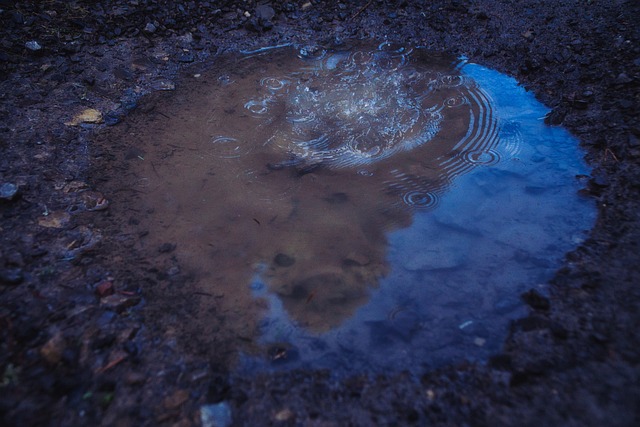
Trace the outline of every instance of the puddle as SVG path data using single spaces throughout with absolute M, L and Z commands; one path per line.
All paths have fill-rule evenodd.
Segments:
M 142 248 L 154 257 L 162 247 L 176 262 L 165 274 L 178 274 L 177 264 L 190 279 L 181 289 L 156 288 L 149 305 L 160 304 L 164 292 L 178 300 L 166 303 L 166 322 L 210 353 L 228 351 L 240 373 L 273 368 L 329 368 L 337 372 L 420 370 L 463 359 L 481 360 L 500 349 L 510 320 L 526 313 L 518 295 L 533 286 L 544 292 L 544 284 L 559 266 L 564 254 L 581 242 L 596 217 L 592 204 L 576 196 L 581 186 L 575 175 L 588 173 L 576 141 L 563 129 L 544 126 L 546 109 L 512 79 L 491 70 L 427 50 L 384 44 L 296 47 L 284 46 L 219 57 L 209 69 L 190 77 L 148 115 L 155 120 L 132 121 L 126 133 L 131 148 L 127 156 L 137 197 L 126 202 L 138 215 Z

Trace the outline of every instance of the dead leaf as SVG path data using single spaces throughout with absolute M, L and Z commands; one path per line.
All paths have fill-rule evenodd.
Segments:
M 82 123 L 97 124 L 103 122 L 103 118 L 101 112 L 95 109 L 90 109 L 85 110 L 77 115 L 70 121 L 65 123 L 65 125 L 70 126 L 77 126 Z
M 38 224 L 43 227 L 50 228 L 63 228 L 67 226 L 70 220 L 70 214 L 65 211 L 54 211 L 56 212 L 51 212 L 47 215 L 38 218 Z
M 57 364 L 61 360 L 62 354 L 66 347 L 66 343 L 61 333 L 58 332 L 52 337 L 41 347 L 40 352 L 41 356 L 49 363 L 53 365 Z
M 100 297 L 105 297 L 111 295 L 115 292 L 112 281 L 106 280 L 97 285 L 97 286 L 95 290 L 96 294 Z
M 109 361 L 105 366 L 96 370 L 95 373 L 99 374 L 103 373 L 117 365 L 127 359 L 128 355 L 125 351 L 120 350 L 116 350 L 110 354 Z

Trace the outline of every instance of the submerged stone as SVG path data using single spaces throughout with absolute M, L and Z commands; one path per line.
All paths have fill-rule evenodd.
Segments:
M 232 423 L 232 413 L 229 404 L 225 402 L 221 402 L 216 404 L 203 405 L 200 409 L 200 414 L 201 422 L 203 427 L 229 427 Z

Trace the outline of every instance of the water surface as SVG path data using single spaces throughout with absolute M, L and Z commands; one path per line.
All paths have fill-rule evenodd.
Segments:
M 546 109 L 512 79 L 491 70 L 424 49 L 393 45 L 356 43 L 336 46 L 277 47 L 218 57 L 212 67 L 188 80 L 166 103 L 157 107 L 164 118 L 150 129 L 132 130 L 142 154 L 134 159 L 141 207 L 146 210 L 144 244 L 151 250 L 166 242 L 176 243 L 175 256 L 192 277 L 189 292 L 216 297 L 215 305 L 205 295 L 194 308 L 190 339 L 211 343 L 211 352 L 221 336 L 237 341 L 236 367 L 242 372 L 299 367 L 330 368 L 337 372 L 420 370 L 461 359 L 482 360 L 500 348 L 510 320 L 525 313 L 518 294 L 532 287 L 542 290 L 566 253 L 581 242 L 594 220 L 594 208 L 576 195 L 580 185 L 576 175 L 588 173 L 576 141 L 564 130 L 543 125 Z

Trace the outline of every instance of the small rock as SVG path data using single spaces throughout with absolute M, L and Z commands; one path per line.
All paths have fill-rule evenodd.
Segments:
M 121 116 L 122 115 L 117 112 L 108 112 L 104 117 L 104 123 L 108 126 L 113 126 L 121 122 L 122 118 Z
M 615 81 L 616 84 L 627 84 L 632 82 L 634 80 L 625 73 L 620 73 L 617 77 Z
M 151 34 L 155 32 L 157 29 L 157 27 L 152 23 L 147 23 L 144 29 L 144 32 Z
M 18 193 L 18 188 L 16 184 L 6 182 L 1 185 L 0 186 L 0 199 L 3 200 L 11 201 Z
M 27 41 L 25 44 L 25 48 L 33 52 L 37 52 L 41 50 L 43 48 L 42 47 L 37 41 L 33 40 L 31 41 Z
M 486 339 L 480 337 L 476 337 L 473 342 L 474 342 L 475 345 L 479 347 L 483 347 L 485 345 L 486 341 Z
M 431 401 L 435 400 L 436 396 L 435 392 L 431 389 L 427 389 L 425 393 L 428 400 Z
M 594 92 L 590 90 L 586 90 L 582 92 L 581 97 L 583 99 L 589 102 L 590 102 L 593 100 L 594 96 Z
M 117 312 L 121 312 L 130 307 L 137 305 L 140 301 L 140 296 L 131 296 L 119 294 L 113 294 L 102 298 L 100 302 L 101 306 L 106 308 Z
M 290 409 L 286 408 L 276 413 L 274 417 L 276 421 L 281 422 L 292 420 L 295 416 L 295 414 Z
M 265 4 L 261 4 L 256 7 L 255 14 L 255 21 L 258 27 L 264 30 L 270 30 L 273 26 L 272 20 L 275 16 L 275 12 L 273 8 L 269 5 Z
M 275 13 L 274 9 L 270 6 L 269 5 L 261 4 L 256 7 L 255 13 L 255 17 L 260 20 L 269 21 L 270 21 L 274 18 L 275 14 Z
M 232 423 L 232 416 L 231 409 L 228 403 L 224 402 L 220 402 L 220 403 L 208 405 L 203 405 L 200 409 L 200 415 L 202 427 L 229 427 Z
M 276 266 L 283 267 L 288 267 L 292 266 L 295 262 L 295 258 L 292 257 L 282 253 L 278 253 L 274 258 L 274 262 Z
M 176 248 L 176 244 L 174 243 L 167 243 L 169 242 L 162 244 L 158 249 L 159 252 L 162 253 L 169 253 L 175 250 Z
M 57 364 L 61 360 L 63 352 L 66 348 L 66 343 L 63 336 L 61 332 L 58 332 L 51 338 L 41 347 L 40 352 L 41 356 L 49 363 L 53 365 Z

